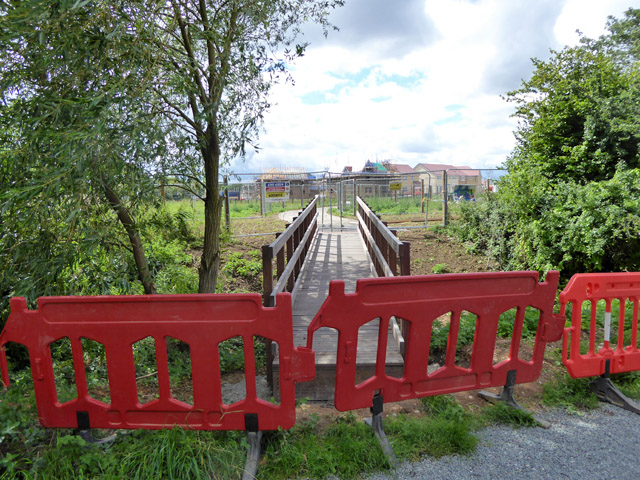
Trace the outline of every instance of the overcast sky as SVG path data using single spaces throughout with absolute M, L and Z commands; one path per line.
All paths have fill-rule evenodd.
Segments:
M 514 147 L 515 120 L 510 118 L 514 108 L 499 96 L 519 87 L 522 80 L 531 77 L 531 57 L 548 58 L 550 50 L 578 43 L 577 28 L 590 38 L 602 35 L 608 14 L 620 18 L 628 7 L 640 8 L 640 0 L 346 0 L 346 6 L 331 13 L 331 21 L 341 30 L 324 39 L 317 25 L 307 28 L 304 40 L 311 42 L 304 57 L 293 65 L 294 84 L 279 85 L 273 89 L 271 100 L 274 105 L 265 118 L 265 129 L 260 138 L 260 152 L 231 167 L 234 172 L 260 172 L 269 167 L 292 167 L 339 172 L 348 164 L 359 171 L 366 160 L 391 160 L 395 163 L 438 163 L 487 168 L 501 165 Z

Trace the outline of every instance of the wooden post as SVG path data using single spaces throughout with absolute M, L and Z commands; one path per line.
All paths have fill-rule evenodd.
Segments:
M 224 203 L 225 215 L 226 227 L 229 232 L 231 228 L 230 221 L 230 211 L 229 202 L 228 181 L 228 177 L 224 175 L 224 190 L 225 188 L 224 195 Z
M 403 242 L 400 246 L 400 275 L 405 276 L 410 276 L 410 242 Z M 409 325 L 407 321 L 402 321 L 400 327 L 402 336 L 406 340 L 408 337 L 408 333 Z
M 356 182 L 354 178 L 353 183 L 353 203 L 354 217 L 356 216 L 357 206 L 357 199 L 356 186 Z
M 273 270 L 271 249 L 269 245 L 262 245 L 263 285 L 263 305 L 266 307 L 273 307 L 271 294 L 273 290 Z
M 447 176 L 447 172 L 443 170 L 443 192 L 444 196 L 443 209 L 443 225 L 446 226 L 448 225 L 448 193 Z
M 400 246 L 400 275 L 405 276 L 410 275 L 410 242 L 403 242 Z
M 281 248 L 276 254 L 276 278 L 279 280 L 285 268 L 285 249 Z M 277 239 L 281 234 L 282 232 L 279 232 L 274 235 Z
M 396 253 L 394 249 L 390 247 L 389 250 L 389 259 L 388 264 L 394 276 L 397 276 L 397 257 Z M 393 235 L 397 237 L 397 231 L 395 230 L 390 230 Z

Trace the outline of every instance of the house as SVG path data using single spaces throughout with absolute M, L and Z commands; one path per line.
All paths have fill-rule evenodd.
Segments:
M 420 174 L 415 171 L 414 168 L 407 164 L 388 164 L 388 168 L 389 172 L 395 175 L 398 175 L 402 185 L 401 190 L 403 196 L 416 194 L 420 195 L 421 187 L 421 181 Z
M 458 186 L 465 187 L 465 190 L 470 190 L 474 192 L 480 190 L 482 184 L 481 171 L 467 166 L 460 166 L 445 164 L 419 163 L 413 169 L 420 174 L 420 178 L 425 181 L 425 190 L 429 192 L 433 195 L 442 194 L 445 174 L 446 172 L 446 178 L 447 192 L 452 195 Z M 428 184 L 430 188 L 426 188 Z

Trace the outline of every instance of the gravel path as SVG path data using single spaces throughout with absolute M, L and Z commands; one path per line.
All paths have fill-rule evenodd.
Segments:
M 553 411 L 539 415 L 552 423 L 551 429 L 535 428 L 524 428 L 516 429 L 506 426 L 496 426 L 478 432 L 480 442 L 475 454 L 468 456 L 453 456 L 436 459 L 427 458 L 419 462 L 403 464 L 394 474 L 376 474 L 367 478 L 371 480 L 428 479 L 453 479 L 457 480 L 474 479 L 573 479 L 580 480 L 603 479 L 640 479 L 640 416 L 604 403 L 600 409 L 579 415 L 558 411 Z

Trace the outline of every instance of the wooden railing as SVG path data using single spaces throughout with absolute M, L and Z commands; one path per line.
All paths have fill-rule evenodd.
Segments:
M 397 276 L 399 271 L 401 276 L 410 276 L 410 243 L 400 241 L 396 235 L 396 231 L 390 229 L 359 195 L 356 199 L 357 203 L 357 210 L 356 214 L 358 221 L 359 229 L 378 277 L 390 277 Z M 405 350 L 405 339 L 408 333 L 408 321 L 402 320 L 399 325 L 396 319 L 392 316 L 392 324 L 394 336 L 397 342 L 400 353 L 404 356 Z
M 317 229 L 317 199 L 317 195 L 282 233 L 278 234 L 276 240 L 269 245 L 262 246 L 263 279 L 263 304 L 270 307 L 275 305 L 276 294 L 284 291 L 293 292 L 308 251 Z M 276 282 L 274 287 L 274 260 L 275 258 Z
M 378 277 L 390 277 L 400 275 L 405 276 L 410 275 L 410 243 L 400 241 L 396 235 L 396 232 L 389 229 L 386 223 L 381 220 L 360 197 L 357 197 L 357 204 L 358 208 L 356 213 L 359 223 L 359 229 L 377 273 Z
M 287 228 L 276 236 L 276 240 L 269 245 L 262 245 L 263 284 L 263 305 L 269 307 L 275 306 L 276 294 L 284 291 L 291 292 L 295 296 L 295 286 L 298 279 L 308 251 L 317 230 L 318 219 L 317 204 L 317 195 L 299 214 Z M 269 385 L 273 388 L 273 369 L 274 353 L 271 339 L 265 339 L 266 353 L 267 379 Z M 276 283 L 274 287 L 274 258 L 276 271 Z

